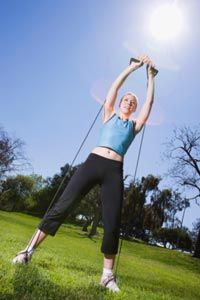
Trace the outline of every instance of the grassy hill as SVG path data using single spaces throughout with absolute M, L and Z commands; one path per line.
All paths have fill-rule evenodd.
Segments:
M 89 239 L 80 227 L 69 224 L 61 226 L 55 237 L 48 237 L 36 251 L 29 265 L 15 266 L 11 262 L 16 253 L 24 248 L 38 225 L 40 220 L 34 217 L 17 213 L 0 212 L 0 299 L 13 299 L 42 300 L 49 299 L 56 300 L 75 299 L 79 300 L 86 299 L 88 300 L 93 299 L 123 299 L 168 300 L 172 299 L 191 300 L 200 299 L 200 260 L 193 258 L 189 255 L 170 250 L 146 245 L 142 243 L 137 243 L 124 241 L 123 244 L 118 270 L 119 285 L 121 289 L 120 293 L 115 295 L 104 289 L 98 284 L 102 271 L 103 254 L 100 251 L 102 236 L 102 229 L 99 229 L 99 236 L 92 239 Z

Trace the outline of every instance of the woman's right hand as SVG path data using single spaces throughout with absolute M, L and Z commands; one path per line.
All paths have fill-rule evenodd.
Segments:
M 140 62 L 136 62 L 132 61 L 130 65 L 133 70 L 135 70 L 141 67 L 141 66 L 149 61 L 149 57 L 147 55 L 143 54 L 144 55 L 139 55 L 141 56 L 137 57 L 137 60 Z

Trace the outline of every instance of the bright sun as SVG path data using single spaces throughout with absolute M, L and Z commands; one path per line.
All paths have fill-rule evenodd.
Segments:
M 174 4 L 164 4 L 157 8 L 152 14 L 150 20 L 150 29 L 151 33 L 156 39 L 166 41 L 170 40 L 178 36 L 181 32 L 183 28 L 183 17 L 180 11 L 176 5 Z

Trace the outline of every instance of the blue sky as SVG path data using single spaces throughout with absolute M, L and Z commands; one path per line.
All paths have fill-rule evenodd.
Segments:
M 101 1 L 37 0 L 8 0 L 0 2 L 0 31 L 1 37 L 0 54 L 0 93 L 1 115 L 0 123 L 9 134 L 20 138 L 26 142 L 25 150 L 32 164 L 34 172 L 45 176 L 52 176 L 59 171 L 61 166 L 72 161 L 76 152 L 100 107 L 100 101 L 104 100 L 107 90 L 114 79 L 127 65 L 131 56 L 137 56 L 142 53 L 146 53 L 152 58 L 160 72 L 156 79 L 156 90 L 154 106 L 145 133 L 145 137 L 137 177 L 150 174 L 163 175 L 169 165 L 161 161 L 161 154 L 165 149 L 163 144 L 172 134 L 172 129 L 176 126 L 188 125 L 193 126 L 199 124 L 199 95 L 200 91 L 199 82 L 200 72 L 199 68 L 200 38 L 199 30 L 200 26 L 199 15 L 200 5 L 199 1 L 176 1 L 184 17 L 184 27 L 182 33 L 175 39 L 171 41 L 158 41 L 151 34 L 149 30 L 149 18 L 161 1 L 155 0 L 148 1 L 118 0 Z M 118 99 L 127 91 L 131 90 L 138 95 L 140 104 L 137 111 L 139 111 L 146 95 L 146 79 L 145 68 L 141 68 L 129 76 L 119 93 Z M 97 143 L 101 120 L 100 116 L 92 132 L 77 159 L 76 163 L 83 162 Z M 129 149 L 125 158 L 124 173 L 133 175 L 141 136 L 140 133 Z M 185 225 L 190 227 L 195 220 L 200 214 L 200 207 L 194 205 L 186 211 Z M 167 181 L 164 177 L 160 187 L 167 187 Z M 162 0 L 167 3 L 174 2 Z

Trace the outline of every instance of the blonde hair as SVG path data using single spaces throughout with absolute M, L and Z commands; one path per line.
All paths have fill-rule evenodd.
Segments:
M 138 102 L 138 98 L 134 93 L 130 92 L 126 92 L 121 98 L 119 103 L 119 107 L 121 103 L 124 97 L 124 96 L 128 94 L 129 95 L 131 95 L 135 98 L 136 102 L 136 106 L 138 106 L 139 100 Z

